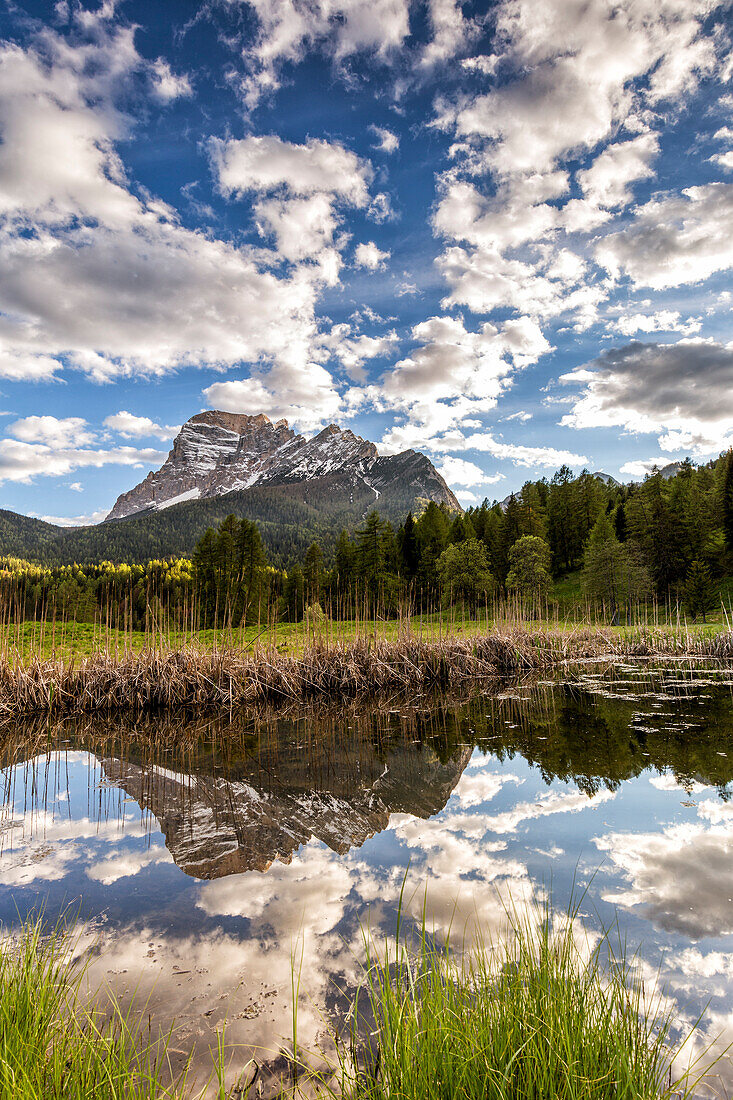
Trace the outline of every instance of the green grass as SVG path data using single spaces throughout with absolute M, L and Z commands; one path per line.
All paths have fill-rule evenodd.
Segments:
M 280 1096 L 328 1095 L 337 1100 L 668 1100 L 689 1098 L 702 1079 L 693 1066 L 680 1075 L 671 1068 L 689 1040 L 673 1042 L 674 1018 L 664 1009 L 659 989 L 645 987 L 633 960 L 613 950 L 609 934 L 593 940 L 584 931 L 575 908 L 558 920 L 548 906 L 521 914 L 509 907 L 506 927 L 496 941 L 478 941 L 463 954 L 435 944 L 424 923 L 413 938 L 400 934 L 377 949 L 365 933 L 366 961 L 352 1011 L 353 1029 L 336 1038 L 337 1060 L 319 1071 L 297 1045 L 297 1013 L 294 1009 L 290 1082 Z M 169 1035 L 155 1041 L 155 1023 L 142 1029 L 130 1012 L 125 1016 L 110 994 L 84 995 L 83 971 L 73 965 L 73 938 L 63 930 L 44 937 L 41 922 L 29 920 L 18 936 L 0 938 L 0 1096 L 24 1100 L 189 1100 L 185 1070 L 172 1085 L 164 1078 Z M 252 1090 L 235 1082 L 225 1085 L 226 1044 L 220 1032 L 208 1096 L 246 1098 Z M 293 1005 L 299 1001 L 300 972 L 293 965 Z
M 510 612 L 493 615 L 484 612 L 473 618 L 457 608 L 429 614 L 413 615 L 408 619 L 371 619 L 250 625 L 240 629 L 186 631 L 165 628 L 161 631 L 119 630 L 96 624 L 72 621 L 57 624 L 26 621 L 16 625 L 0 626 L 0 652 L 27 661 L 33 657 L 83 660 L 102 652 L 120 655 L 125 652 L 138 653 L 153 646 L 174 649 L 190 644 L 206 649 L 230 647 L 244 651 L 271 646 L 284 655 L 298 656 L 315 642 L 349 644 L 365 637 L 394 642 L 408 634 L 432 642 L 447 637 L 474 637 L 494 629 L 522 626 L 534 633 L 568 633 L 583 626 L 598 627 L 624 639 L 637 633 L 643 624 L 609 626 L 600 619 L 589 615 L 566 594 L 573 584 L 573 577 L 558 581 L 558 612 L 551 616 L 524 619 Z M 648 625 L 664 631 L 683 626 L 695 637 L 713 636 L 731 628 L 733 619 L 727 620 L 722 608 L 708 614 L 708 622 L 667 621 L 664 615 L 649 616 Z
M 684 1056 L 685 1042 L 672 1042 L 674 1019 L 666 1012 L 658 989 L 645 987 L 633 960 L 627 961 L 622 950 L 612 951 L 612 937 L 606 933 L 594 945 L 582 928 L 575 909 L 558 921 L 547 908 L 521 915 L 510 909 L 505 931 L 497 941 L 477 943 L 462 955 L 435 945 L 424 924 L 416 945 L 398 937 L 395 946 L 378 949 L 365 937 L 368 956 L 359 1010 L 350 1043 L 340 1045 L 340 1060 L 332 1084 L 326 1086 L 333 1097 L 347 1095 L 354 1100 L 668 1100 L 690 1097 L 701 1080 L 693 1065 L 680 1075 L 671 1068 L 676 1055 Z
M 172 1086 L 163 1082 L 169 1036 L 155 1039 L 132 1013 L 124 1014 L 111 996 L 99 995 L 89 1003 L 82 991 L 83 971 L 73 965 L 73 939 L 62 929 L 44 937 L 41 920 L 30 920 L 16 938 L 5 934 L 0 941 L 0 1096 L 20 1100 L 178 1100 L 186 1094 L 186 1070 Z M 221 1089 L 215 1095 L 225 1097 Z

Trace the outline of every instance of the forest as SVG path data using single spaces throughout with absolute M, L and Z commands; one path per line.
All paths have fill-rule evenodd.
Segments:
M 733 452 L 699 467 L 688 461 L 669 479 L 654 471 L 640 484 L 619 485 L 584 471 L 576 477 L 564 466 L 552 478 L 528 482 L 502 503 L 487 501 L 460 514 L 430 502 L 418 516 L 411 512 L 396 526 L 373 509 L 353 531 L 343 528 L 335 542 L 314 540 L 282 568 L 272 564 L 257 521 L 231 514 L 202 534 L 191 558 L 152 559 L 144 563 L 40 565 L 17 558 L 0 558 L 0 587 L 15 618 L 47 618 L 51 615 L 89 623 L 107 617 L 108 622 L 132 628 L 148 627 L 158 614 L 174 611 L 179 620 L 199 626 L 239 625 L 276 619 L 299 622 L 303 617 L 394 617 L 408 610 L 424 612 L 461 604 L 469 615 L 499 598 L 515 599 L 533 616 L 550 607 L 562 578 L 574 577 L 579 597 L 611 623 L 632 622 L 651 601 L 683 609 L 691 618 L 704 617 L 719 601 L 720 581 L 733 573 Z

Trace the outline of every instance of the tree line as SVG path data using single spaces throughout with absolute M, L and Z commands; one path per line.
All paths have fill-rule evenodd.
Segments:
M 499 597 L 514 597 L 536 613 L 553 598 L 554 583 L 569 575 L 579 578 L 579 593 L 613 622 L 632 621 L 647 600 L 677 601 L 693 616 L 703 616 L 716 603 L 718 580 L 733 573 L 733 451 L 701 467 L 686 461 L 673 478 L 654 471 L 641 484 L 621 485 L 582 471 L 577 477 L 564 465 L 552 478 L 530 481 L 501 503 L 487 501 L 460 514 L 430 501 L 417 516 L 411 512 L 396 526 L 373 509 L 355 530 L 342 529 L 336 540 L 313 541 L 279 569 L 271 563 L 257 521 L 232 514 L 202 535 L 191 558 L 156 559 L 142 564 L 99 564 L 45 567 L 10 558 L 0 559 L 0 590 L 24 618 L 60 616 L 91 622 L 103 615 L 136 629 L 150 624 L 161 609 L 175 609 L 180 620 L 206 626 L 303 619 L 304 615 L 349 618 L 397 615 L 407 607 L 422 612 L 460 603 L 471 613 Z

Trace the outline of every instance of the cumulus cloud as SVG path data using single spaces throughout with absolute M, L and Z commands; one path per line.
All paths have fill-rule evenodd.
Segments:
M 600 153 L 589 168 L 578 173 L 578 181 L 586 199 L 598 207 L 614 208 L 627 204 L 632 198 L 631 184 L 637 180 L 647 178 L 653 174 L 651 163 L 658 151 L 659 140 L 656 134 L 644 133 L 633 139 L 609 145 Z
M 595 360 L 563 376 L 561 381 L 580 386 L 581 392 L 570 412 L 563 417 L 561 423 L 574 428 L 622 427 L 627 432 L 657 434 L 660 448 L 665 452 L 684 450 L 700 455 L 714 454 L 730 445 L 733 435 L 733 349 L 718 343 L 691 339 L 672 344 L 634 343 L 605 352 Z
M 76 447 L 64 442 L 60 436 L 57 445 L 23 442 L 17 439 L 0 439 L 0 481 L 12 481 L 28 484 L 37 477 L 60 476 L 81 468 L 97 468 L 109 465 L 137 466 L 141 465 L 158 466 L 165 460 L 165 453 L 151 449 L 139 449 L 127 446 L 105 449 L 96 449 L 89 447 Z
M 373 271 L 384 269 L 386 262 L 390 256 L 389 251 L 381 251 L 374 242 L 362 243 L 357 245 L 354 258 L 356 266 L 368 268 Z
M 342 220 L 339 210 L 343 207 L 366 208 L 370 203 L 369 184 L 373 174 L 370 164 L 339 144 L 313 139 L 301 144 L 287 142 L 274 135 L 225 142 L 214 139 L 211 144 L 211 159 L 222 193 L 231 198 L 253 193 L 262 196 L 254 204 L 255 221 L 262 236 L 274 237 L 278 255 L 294 263 L 309 260 L 318 265 L 321 279 L 330 286 L 336 283 L 341 262 L 340 252 L 349 237 L 335 238 Z M 388 256 L 371 243 L 357 246 L 357 257 L 362 256 L 366 266 L 376 266 Z
M 160 57 L 154 63 L 152 69 L 152 78 L 154 93 L 162 102 L 167 103 L 182 97 L 187 97 L 193 94 L 193 89 L 189 77 L 185 74 L 176 75 L 172 71 L 167 61 Z
M 94 441 L 94 436 L 84 418 L 74 417 L 60 419 L 49 415 L 32 415 L 16 421 L 8 426 L 7 433 L 16 439 L 26 443 L 39 443 L 55 448 L 82 447 Z
M 368 164 L 338 143 L 312 139 L 303 144 L 286 142 L 274 134 L 225 142 L 218 140 L 211 142 L 212 162 L 217 172 L 219 183 L 224 193 L 241 195 L 249 191 L 272 192 L 281 188 L 293 195 L 308 196 L 318 193 L 333 194 L 356 206 L 365 207 L 369 198 L 368 186 L 372 173 Z
M 155 436 L 163 441 L 173 438 L 179 430 L 179 426 L 161 426 L 148 417 L 135 415 L 121 409 L 118 413 L 105 417 L 104 425 L 126 438 L 144 438 Z
M 678 310 L 663 309 L 650 314 L 635 313 L 621 316 L 614 322 L 613 327 L 624 335 L 631 336 L 641 332 L 646 333 L 662 331 L 677 331 L 685 335 L 692 335 L 700 331 L 703 322 L 696 318 L 689 318 L 683 321 Z
M 398 135 L 389 129 L 372 124 L 368 128 L 375 137 L 377 143 L 372 147 L 384 153 L 389 154 L 396 152 L 399 148 L 399 139 Z
M 339 65 L 358 52 L 366 51 L 385 59 L 409 34 L 409 0 L 372 0 L 367 4 L 360 0 L 312 0 L 308 4 L 298 0 L 234 0 L 255 15 L 257 27 L 253 43 L 244 45 L 243 56 L 247 71 L 239 86 L 247 107 L 253 108 L 262 96 L 276 90 L 280 85 L 279 72 L 283 63 L 300 61 L 309 48 L 320 48 Z
M 467 18 L 463 13 L 461 0 L 428 0 L 428 15 L 432 35 L 421 55 L 420 64 L 427 67 L 449 60 L 464 50 L 471 41 L 476 38 L 479 32 L 478 22 Z
M 634 284 L 658 289 L 699 282 L 716 272 L 729 268 L 733 263 L 733 184 L 712 183 L 683 189 L 681 194 L 670 193 L 652 199 L 637 210 L 631 224 L 625 229 L 607 235 L 597 246 L 596 258 L 614 278 L 627 275 Z
M 638 184 L 652 178 L 660 146 L 659 118 L 665 107 L 693 94 L 703 76 L 725 79 L 723 40 L 706 21 L 720 19 L 724 0 L 590 0 L 503 0 L 497 5 L 493 52 L 467 61 L 463 66 L 470 79 L 458 94 L 438 98 L 435 125 L 452 134 L 451 166 L 442 173 L 432 227 L 446 244 L 437 262 L 448 288 L 443 306 L 463 306 L 480 315 L 505 310 L 543 322 L 566 316 L 576 331 L 584 331 L 602 320 L 601 307 L 614 291 L 614 280 L 624 274 L 636 282 L 659 287 L 694 281 L 730 265 L 733 258 L 725 184 L 711 184 L 650 200 L 629 218 Z M 492 76 L 489 90 L 475 91 L 478 74 Z M 693 323 L 674 327 L 689 336 L 698 327 Z
M 469 487 L 494 484 L 503 479 L 504 475 L 500 473 L 488 474 L 474 463 L 454 456 L 446 456 L 438 470 L 448 483 Z
M 513 373 L 530 365 L 551 348 L 537 324 L 528 318 L 509 319 L 500 328 L 487 321 L 474 331 L 467 329 L 461 317 L 435 316 L 413 327 L 412 336 L 418 346 L 382 376 L 378 386 L 369 387 L 366 395 L 378 409 L 402 410 L 407 414 L 407 423 L 394 425 L 382 438 L 383 449 L 392 452 L 410 447 L 425 447 L 440 453 L 472 449 L 462 429 L 481 427 L 481 416 L 495 407 L 500 396 L 510 384 Z M 486 434 L 475 433 L 469 438 L 481 441 L 476 448 L 524 464 L 530 454 L 539 455 L 545 451 L 502 444 Z
M 235 193 L 249 186 L 274 185 L 270 207 L 265 195 L 257 216 L 278 247 L 271 250 L 237 245 L 181 226 L 175 210 L 154 197 L 134 193 L 115 148 L 117 140 L 129 133 L 130 124 L 115 104 L 129 74 L 143 67 L 131 29 L 95 24 L 92 40 L 75 45 L 48 31 L 24 48 L 8 43 L 0 48 L 0 373 L 12 379 L 50 379 L 71 367 L 101 382 L 133 374 L 160 374 L 188 365 L 223 369 L 250 362 L 259 381 L 275 363 L 277 399 L 294 409 L 318 334 L 315 310 L 321 286 L 335 282 L 339 261 L 331 242 L 334 221 L 328 202 L 308 207 L 326 186 L 332 202 L 366 204 L 370 167 L 342 147 L 318 141 L 295 147 L 275 139 L 264 147 L 255 143 L 219 146 L 223 188 Z M 307 400 L 310 417 L 319 417 L 314 401 L 323 396 L 322 415 L 333 416 L 340 404 L 336 386 L 321 378 Z M 303 263 L 294 239 L 303 232 L 303 219 L 310 221 L 315 262 Z M 286 197 L 307 204 L 299 209 L 278 209 L 277 200 Z M 282 271 L 283 257 L 294 261 L 289 271 Z

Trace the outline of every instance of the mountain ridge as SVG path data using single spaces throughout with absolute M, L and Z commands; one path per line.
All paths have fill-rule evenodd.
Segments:
M 119 497 L 105 520 L 119 520 L 150 511 L 158 511 L 187 501 L 216 497 L 261 486 L 281 486 L 311 482 L 334 474 L 349 480 L 353 489 L 359 481 L 374 493 L 374 503 L 393 482 L 411 478 L 417 499 L 421 496 L 460 511 L 457 499 L 428 458 L 420 452 L 408 450 L 392 456 L 380 456 L 375 444 L 333 423 L 310 439 L 293 431 L 284 418 L 274 423 L 264 414 L 236 414 L 213 410 L 193 415 L 180 430 L 163 465 Z

